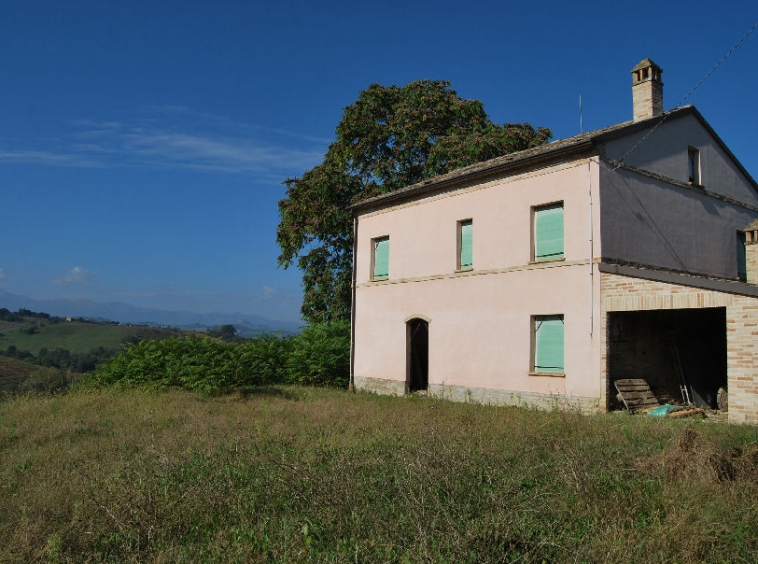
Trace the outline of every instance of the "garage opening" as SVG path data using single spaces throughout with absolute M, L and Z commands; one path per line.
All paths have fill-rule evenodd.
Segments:
M 719 398 L 723 397 L 727 382 L 726 308 L 704 308 L 623 312 L 610 312 L 608 320 L 608 371 L 610 383 L 608 409 L 621 409 L 623 405 L 616 397 L 615 380 L 631 378 L 641 378 L 647 381 L 652 391 L 661 403 L 685 404 L 688 400 L 697 407 L 718 409 Z
M 428 390 L 428 323 L 423 319 L 415 318 L 410 320 L 406 324 L 407 346 L 407 383 L 409 392 L 424 391 Z

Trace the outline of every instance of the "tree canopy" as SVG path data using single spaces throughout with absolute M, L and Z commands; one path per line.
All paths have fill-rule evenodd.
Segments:
M 461 99 L 447 81 L 421 80 L 401 87 L 374 84 L 360 93 L 357 101 L 346 108 L 336 129 L 337 139 L 330 145 L 322 163 L 307 172 L 301 177 L 286 180 L 286 197 L 279 202 L 280 220 L 277 232 L 277 242 L 280 247 L 279 265 L 286 268 L 296 264 L 303 272 L 304 299 L 301 311 L 305 319 L 311 323 L 350 318 L 353 231 L 352 218 L 347 206 L 355 201 L 390 192 L 461 167 L 545 143 L 551 136 L 551 130 L 518 123 L 495 124 L 488 118 L 481 101 Z
M 224 324 L 226 325 L 216 326 L 211 329 L 207 331 L 207 335 L 215 338 L 219 338 L 225 342 L 233 342 L 238 335 L 236 328 L 231 324 Z

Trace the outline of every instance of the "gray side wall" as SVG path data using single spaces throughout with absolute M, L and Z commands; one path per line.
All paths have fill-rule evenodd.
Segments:
M 613 172 L 607 164 L 600 171 L 601 229 L 601 254 L 602 258 L 723 278 L 737 279 L 738 231 L 743 229 L 758 216 L 758 212 L 705 195 L 696 190 L 678 186 L 622 169 Z
M 687 151 L 690 146 L 699 149 L 701 164 L 701 184 L 708 190 L 748 204 L 758 205 L 758 193 L 707 130 L 693 114 L 664 122 L 629 154 L 626 154 L 647 134 L 649 130 L 630 136 L 608 142 L 599 148 L 600 154 L 609 159 L 623 160 L 626 164 L 686 183 L 689 181 Z
M 738 204 L 758 208 L 758 192 L 709 132 L 694 115 L 685 115 L 662 124 L 630 153 L 627 153 L 648 131 L 608 142 L 598 148 L 605 159 L 624 160 L 624 164 L 656 174 L 658 178 L 623 169 L 613 170 L 613 165 L 604 164 L 600 170 L 601 236 L 601 255 L 608 259 L 723 278 L 737 279 L 738 230 L 742 230 L 758 216 L 758 212 Z M 688 186 L 688 147 L 695 147 L 700 151 L 702 188 Z M 723 201 L 706 193 L 724 196 Z

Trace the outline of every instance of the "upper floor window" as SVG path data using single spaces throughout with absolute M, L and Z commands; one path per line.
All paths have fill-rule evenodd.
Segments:
M 697 185 L 702 185 L 701 177 L 700 151 L 696 148 L 690 146 L 688 149 L 688 180 L 690 184 Z
M 389 237 L 387 236 L 372 239 L 372 279 L 376 280 L 387 279 L 388 277 L 389 253 Z
M 471 219 L 459 221 L 457 224 L 458 229 L 457 238 L 458 245 L 457 262 L 457 270 L 473 269 L 473 223 Z
M 563 202 L 533 208 L 533 261 L 544 261 L 560 259 L 564 258 L 564 211 Z

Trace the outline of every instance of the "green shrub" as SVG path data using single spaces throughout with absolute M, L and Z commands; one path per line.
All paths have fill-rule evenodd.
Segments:
M 287 371 L 286 366 L 287 360 L 292 351 L 294 337 L 284 337 L 273 334 L 263 334 L 239 346 L 239 366 L 236 380 L 238 385 L 266 385 L 283 383 L 287 381 Z
M 292 351 L 287 359 L 287 383 L 306 385 L 347 387 L 349 380 L 350 325 L 348 321 L 334 321 L 336 322 L 309 325 L 300 334 L 293 338 L 293 346 Z
M 146 385 L 159 388 L 182 388 L 207 394 L 221 392 L 240 387 L 290 383 L 319 386 L 347 386 L 349 367 L 350 327 L 346 321 L 308 326 L 301 334 L 293 337 L 265 334 L 242 343 L 225 343 L 211 339 L 194 337 L 187 339 L 173 337 L 157 341 L 147 341 L 126 345 L 123 352 L 101 364 L 89 381 L 98 385 L 118 385 L 128 387 Z
M 149 385 L 160 388 L 179 387 L 199 392 L 208 393 L 224 389 L 234 383 L 238 366 L 233 350 L 234 346 L 203 338 L 194 338 L 185 339 L 172 337 L 158 341 L 143 341 L 139 343 L 127 345 L 122 353 L 100 365 L 96 371 L 93 380 L 99 384 L 117 384 L 128 387 L 132 386 Z

